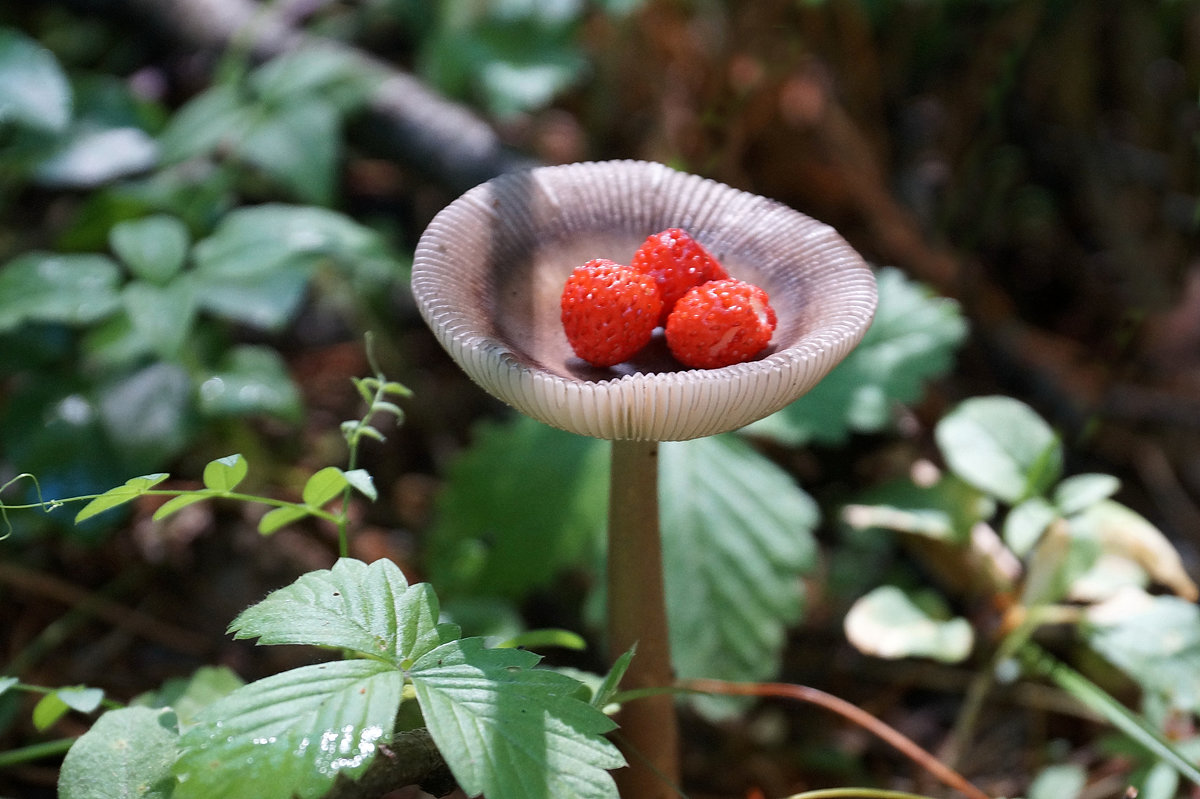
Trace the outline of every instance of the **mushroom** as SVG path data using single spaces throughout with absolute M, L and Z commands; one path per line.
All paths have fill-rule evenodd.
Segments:
M 473 188 L 436 215 L 422 235 L 413 261 L 412 289 L 421 314 L 449 354 L 481 388 L 538 421 L 575 433 L 612 441 L 608 541 L 608 647 L 615 657 L 637 644 L 637 653 L 622 684 L 632 689 L 666 687 L 673 683 L 664 603 L 657 486 L 657 443 L 690 439 L 735 430 L 779 410 L 809 390 L 858 343 L 871 321 L 876 303 L 875 279 L 863 260 L 832 228 L 774 201 L 656 163 L 615 160 L 542 167 L 506 174 Z M 626 263 L 648 235 L 669 227 L 684 228 L 713 254 L 731 275 L 765 288 L 779 319 L 771 344 L 754 360 L 712 370 L 687 369 L 672 359 L 659 331 L 650 345 L 629 361 L 610 368 L 596 368 L 575 357 L 561 326 L 559 300 L 565 279 L 574 267 L 594 257 Z M 672 699 L 660 694 L 625 704 L 619 718 L 631 767 L 616 776 L 626 799 L 674 796 L 679 776 L 678 742 Z

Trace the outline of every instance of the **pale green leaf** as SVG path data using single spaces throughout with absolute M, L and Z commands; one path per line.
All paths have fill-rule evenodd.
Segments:
M 1060 510 L 1041 496 L 1033 496 L 1012 507 L 1005 519 L 1002 533 L 1005 543 L 1019 557 L 1024 557 L 1032 550 L 1050 523 L 1060 517 Z
M 661 523 L 667 601 L 675 668 L 678 676 L 758 681 L 776 675 L 789 626 L 800 619 L 803 601 L 801 575 L 814 565 L 815 545 L 811 532 L 820 517 L 816 505 L 786 473 L 732 434 L 661 445 L 659 462 Z M 714 713 L 728 703 L 701 697 L 691 700 Z
M 17 257 L 0 268 L 0 332 L 13 329 L 25 322 L 48 322 L 81 325 L 97 321 L 117 311 L 120 301 L 117 288 L 121 272 L 112 259 L 99 255 L 56 254 L 32 252 Z
M 133 478 L 126 481 L 123 485 L 112 488 L 87 503 L 76 515 L 75 522 L 79 523 L 98 514 L 126 503 L 140 496 L 169 477 L 165 472 Z
M 304 47 L 277 57 L 260 67 L 251 75 L 249 83 L 262 100 L 271 104 L 292 104 L 318 98 L 331 102 L 341 111 L 347 111 L 362 103 L 383 76 L 370 63 L 346 49 L 322 47 Z
M 1054 502 L 1063 515 L 1071 515 L 1084 511 L 1093 505 L 1114 495 L 1120 488 L 1120 480 L 1112 475 L 1102 474 L 1082 474 L 1069 477 L 1061 481 L 1055 488 L 1053 495 Z
M 236 88 L 232 86 L 220 85 L 209 89 L 188 101 L 174 114 L 158 139 L 164 163 L 172 163 L 207 154 L 222 146 L 234 146 L 245 134 L 253 118 L 253 111 L 243 105 Z
M 139 219 L 122 222 L 112 228 L 109 235 L 109 244 L 114 252 L 133 273 L 144 280 L 160 285 L 164 284 L 177 274 L 184 265 L 190 240 L 187 226 L 176 217 L 164 214 L 156 214 Z
M 993 515 L 995 503 L 971 486 L 949 474 L 944 474 L 932 485 L 918 485 L 909 479 L 896 480 L 860 494 L 857 503 L 845 507 L 841 515 L 847 523 L 858 529 L 880 528 L 918 535 L 962 545 L 968 543 L 973 525 Z
M 56 152 L 38 165 L 34 175 L 40 184 L 57 188 L 93 188 L 122 177 L 146 171 L 158 163 L 159 153 L 156 141 L 144 131 L 135 127 L 98 128 L 93 126 L 81 126 L 64 141 Z
M 309 99 L 280 107 L 257 119 L 236 146 L 240 157 L 263 170 L 298 200 L 316 205 L 327 206 L 333 203 L 337 161 L 340 143 L 338 114 L 332 105 L 320 100 Z
M 99 398 L 100 418 L 111 440 L 121 442 L 124 453 L 152 462 L 161 463 L 180 453 L 192 438 L 194 384 L 191 375 L 179 363 L 160 361 L 155 362 L 104 385 Z
M 1042 769 L 1033 780 L 1027 793 L 1027 799 L 1077 799 L 1087 782 L 1087 774 L 1083 767 L 1075 764 L 1055 764 Z
M 123 307 L 136 335 L 145 343 L 145 348 L 168 360 L 178 358 L 181 349 L 193 332 L 193 324 L 196 313 L 196 299 L 193 281 L 184 276 L 164 286 L 157 285 L 139 280 L 131 282 L 124 287 L 121 296 Z
M 388 662 L 358 659 L 295 668 L 241 687 L 200 711 L 194 725 L 179 738 L 180 754 L 173 769 L 180 781 L 173 799 L 209 799 L 213 797 L 245 796 L 257 799 L 315 799 L 325 794 L 340 774 L 352 778 L 361 774 L 375 757 L 378 745 L 390 741 L 404 683 L 403 674 Z
M 604 535 L 608 490 L 608 443 L 559 431 L 520 415 L 504 423 L 485 422 L 474 428 L 474 443 L 450 464 L 445 485 L 437 498 L 436 520 L 427 540 L 430 578 L 444 596 L 456 594 L 486 595 L 516 599 L 551 583 L 564 568 L 594 564 Z
M 430 733 L 459 784 L 467 795 L 485 794 L 490 799 L 530 799 L 534 797 L 573 797 L 577 799 L 617 799 L 617 789 L 607 770 L 625 765 L 623 757 L 603 735 L 616 725 L 601 712 L 577 697 L 579 682 L 557 672 L 532 668 L 539 658 L 531 653 L 512 649 L 484 649 L 480 640 L 472 638 L 445 644 L 424 655 L 408 671 Z
M 0 677 L 0 695 L 2 695 L 13 687 L 19 684 L 19 679 L 16 677 Z
M 71 88 L 63 71 L 53 54 L 35 41 L 12 29 L 0 29 L 0 129 L 11 123 L 52 132 L 60 132 L 68 125 L 72 111 Z
M 169 708 L 175 712 L 181 727 L 189 727 L 200 710 L 244 685 L 244 681 L 227 666 L 201 666 L 191 676 L 167 679 L 158 690 L 144 694 L 134 699 L 131 704 L 161 708 Z
M 110 711 L 102 715 L 90 729 L 72 745 L 63 762 L 59 779 L 59 796 L 63 799 L 168 799 L 172 797 L 176 782 L 171 770 L 176 754 L 177 735 L 174 714 L 168 710 L 139 707 L 131 707 Z
M 1017 400 L 1001 396 L 969 398 L 940 420 L 935 431 L 938 446 L 949 468 L 965 481 L 1005 502 L 1015 504 L 1029 497 L 1043 494 L 1058 480 L 1062 465 L 1062 448 L 1058 436 L 1031 408 Z
M 91 713 L 99 707 L 104 698 L 104 691 L 98 688 L 80 687 L 68 687 L 59 689 L 55 692 L 59 697 L 69 708 L 82 713 Z
M 239 454 L 234 454 L 211 461 L 206 465 L 203 472 L 203 482 L 206 488 L 216 491 L 226 493 L 234 490 L 248 474 L 248 463 L 244 457 Z
M 310 515 L 310 510 L 304 507 L 290 506 L 283 506 L 275 508 L 264 515 L 259 521 L 258 532 L 263 535 L 270 535 L 284 527 Z
M 409 585 L 402 572 L 390 560 L 380 559 L 369 565 L 357 560 L 342 558 L 329 570 L 309 572 L 290 585 L 272 592 L 267 598 L 242 612 L 229 627 L 240 638 L 258 638 L 260 644 L 307 644 L 329 646 L 353 651 L 400 666 L 432 649 L 457 634 L 452 625 L 438 625 L 438 600 L 428 584 Z
M 372 501 L 378 500 L 378 493 L 372 477 L 370 473 L 364 469 L 357 469 L 345 472 L 344 477 L 349 485 Z
M 848 640 L 863 653 L 886 659 L 898 659 L 908 657 L 926 657 L 948 663 L 962 662 L 970 653 L 973 643 L 973 632 L 969 621 L 960 617 L 950 618 L 944 606 L 930 594 L 918 597 L 895 586 L 879 586 L 856 601 L 845 617 L 844 628 Z
M 1083 511 L 1070 518 L 1070 528 L 1073 535 L 1093 541 L 1101 553 L 1122 558 L 1135 564 L 1156 582 L 1169 588 L 1181 597 L 1194 601 L 1200 596 L 1200 590 L 1187 571 L 1179 553 L 1171 542 L 1160 530 L 1139 514 L 1115 501 L 1105 499 L 1091 504 Z
M 792 445 L 813 441 L 826 444 L 841 444 L 853 432 L 877 432 L 891 427 L 897 406 L 918 401 L 923 396 L 925 383 L 950 371 L 954 354 L 968 330 L 956 302 L 934 296 L 924 287 L 907 279 L 898 269 L 884 268 L 877 273 L 878 305 L 875 318 L 859 345 L 809 392 L 783 410 L 747 427 L 746 432 Z

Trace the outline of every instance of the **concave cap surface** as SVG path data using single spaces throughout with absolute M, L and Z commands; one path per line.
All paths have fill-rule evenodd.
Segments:
M 861 257 L 830 227 L 772 200 L 655 163 L 613 160 L 552 166 L 506 174 L 471 189 L 440 212 L 424 232 L 415 251 L 411 284 L 420 312 L 450 356 L 486 391 L 539 421 L 579 434 L 606 439 L 685 440 L 737 429 L 781 409 L 808 391 L 858 343 L 871 321 L 876 304 L 875 278 Z M 730 275 L 765 288 L 779 319 L 771 343 L 756 360 L 712 370 L 687 369 L 672 359 L 659 332 L 642 354 L 614 368 L 599 369 L 575 357 L 561 326 L 560 296 L 571 269 L 594 257 L 627 263 L 646 237 L 668 227 L 684 228 L 718 258 Z

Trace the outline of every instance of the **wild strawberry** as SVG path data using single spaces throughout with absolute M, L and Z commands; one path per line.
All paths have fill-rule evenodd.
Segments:
M 688 290 L 711 280 L 724 279 L 730 277 L 721 265 L 704 247 L 685 231 L 679 228 L 670 228 L 650 236 L 634 254 L 631 264 L 634 268 L 654 277 L 662 296 L 663 307 L 658 324 L 665 325 L 673 306 Z
M 576 355 L 594 365 L 601 367 L 612 366 L 631 357 L 649 342 L 660 317 L 662 303 L 657 286 L 653 278 L 630 267 L 605 259 L 594 259 L 574 269 L 565 284 L 561 300 L 561 318 L 566 335 Z
M 777 321 L 766 292 L 757 286 L 734 279 L 724 279 L 703 284 L 688 291 L 676 304 L 668 319 L 665 332 L 668 347 L 677 360 L 690 368 L 715 368 L 745 361 L 757 354 L 769 343 Z

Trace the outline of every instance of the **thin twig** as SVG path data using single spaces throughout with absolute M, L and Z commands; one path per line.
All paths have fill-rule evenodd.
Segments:
M 972 799 L 991 799 L 988 795 L 904 735 L 876 717 L 847 701 L 818 689 L 801 685 L 781 683 L 738 683 L 706 679 L 694 679 L 680 682 L 680 688 L 705 693 L 763 697 L 786 698 L 817 705 L 838 714 L 868 731 L 888 743 L 943 783 Z

